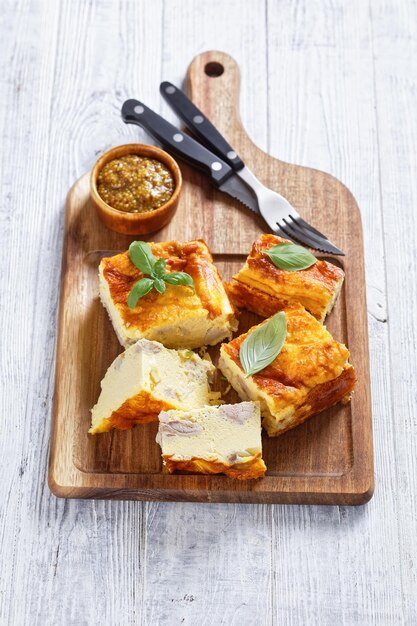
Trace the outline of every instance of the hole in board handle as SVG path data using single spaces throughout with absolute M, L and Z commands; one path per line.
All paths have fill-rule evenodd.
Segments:
M 210 62 L 205 65 L 205 66 L 204 70 L 207 76 L 215 78 L 221 76 L 224 72 L 224 67 L 221 63 L 217 62 Z

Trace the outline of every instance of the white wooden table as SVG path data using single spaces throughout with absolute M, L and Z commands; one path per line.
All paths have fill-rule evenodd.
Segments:
M 417 625 L 417 504 L 417 391 L 416 239 L 417 231 L 417 5 L 415 0 L 102 0 L 2 0 L 0 15 L 1 193 L 0 197 L 1 277 L 0 306 L 1 349 L 0 490 L 0 625 L 226 625 Z M 250 134 L 260 146 L 280 158 L 330 171 L 347 184 L 354 193 L 362 210 L 365 237 L 377 491 L 369 504 L 360 508 L 189 504 L 58 500 L 47 490 L 46 477 L 54 371 L 54 352 L 65 196 L 69 187 L 107 148 L 127 141 L 148 140 L 141 130 L 120 122 L 120 104 L 127 97 L 138 97 L 170 118 L 171 114 L 157 92 L 162 78 L 180 83 L 193 56 L 206 49 L 221 49 L 233 55 L 242 68 L 241 116 Z

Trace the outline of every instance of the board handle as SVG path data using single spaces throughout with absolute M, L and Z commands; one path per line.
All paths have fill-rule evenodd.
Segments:
M 190 98 L 204 113 L 226 138 L 230 135 L 234 137 L 239 136 L 245 132 L 241 124 L 239 110 L 240 78 L 240 71 L 237 62 L 227 53 L 219 51 L 207 51 L 196 56 L 188 67 L 186 83 L 187 94 Z M 239 150 L 239 145 L 234 147 Z

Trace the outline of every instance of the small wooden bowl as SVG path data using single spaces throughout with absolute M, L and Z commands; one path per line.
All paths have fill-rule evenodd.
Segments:
M 160 229 L 172 219 L 177 209 L 182 183 L 181 171 L 175 160 L 166 152 L 155 146 L 143 144 L 125 144 L 111 149 L 101 156 L 97 161 L 91 173 L 90 186 L 91 200 L 100 218 L 107 227 L 119 233 L 135 235 L 152 233 Z M 100 196 L 97 189 L 97 181 L 99 173 L 105 164 L 116 158 L 132 154 L 155 159 L 163 163 L 171 172 L 174 178 L 175 187 L 172 195 L 166 203 L 154 210 L 142 213 L 135 213 L 125 212 L 114 208 L 106 203 Z

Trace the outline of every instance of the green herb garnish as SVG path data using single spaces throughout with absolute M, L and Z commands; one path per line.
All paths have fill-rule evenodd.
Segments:
M 133 264 L 142 272 L 146 275 L 152 275 L 153 270 L 157 260 L 154 256 L 148 243 L 141 241 L 134 241 L 129 247 L 129 256 Z
M 165 273 L 166 264 L 166 260 L 162 258 L 159 258 L 155 263 L 153 267 L 153 275 L 159 278 L 163 277 Z
M 284 344 L 287 332 L 287 326 L 285 312 L 279 312 L 272 317 L 266 322 L 258 327 L 247 336 L 240 346 L 239 357 L 247 378 L 249 376 L 257 373 L 269 365 L 279 354 Z
M 299 245 L 291 243 L 286 243 L 282 244 L 276 245 L 267 250 L 262 251 L 269 257 L 276 267 L 289 271 L 294 271 L 306 269 L 316 263 L 317 259 L 305 248 Z
M 145 277 L 135 283 L 129 294 L 127 302 L 130 308 L 134 308 L 138 300 L 145 295 L 150 292 L 154 285 L 153 279 Z
M 173 285 L 178 285 L 180 284 L 190 286 L 194 288 L 194 283 L 192 278 L 189 274 L 180 271 L 176 271 L 165 275 L 163 278 L 166 283 Z
M 162 295 L 166 290 L 166 283 L 173 285 L 181 285 L 190 286 L 195 292 L 195 287 L 192 277 L 188 274 L 184 272 L 176 272 L 166 273 L 166 260 L 162 258 L 156 258 L 147 242 L 139 241 L 135 241 L 130 245 L 128 253 L 131 261 L 145 276 L 134 284 L 129 294 L 127 303 L 130 308 L 134 308 L 140 298 L 144 296 L 153 289 Z

